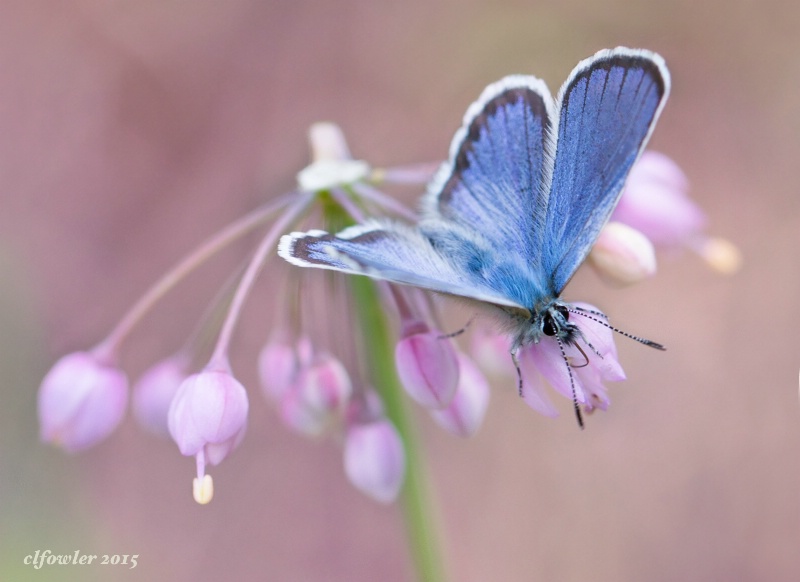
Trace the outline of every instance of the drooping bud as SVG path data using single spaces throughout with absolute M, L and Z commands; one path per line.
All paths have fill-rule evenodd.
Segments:
M 401 338 L 395 348 L 395 361 L 398 375 L 405 389 L 415 401 L 429 409 L 442 409 L 450 403 L 458 386 L 459 376 L 458 362 L 454 348 L 449 339 L 443 338 L 440 331 L 432 330 L 422 321 L 412 320 L 404 323 Z
M 263 394 L 271 401 L 280 401 L 283 396 L 290 388 L 296 379 L 300 366 L 295 346 L 281 341 L 271 341 L 264 346 L 259 355 L 258 364 L 259 375 Z
M 136 383 L 133 388 L 132 407 L 135 418 L 142 427 L 156 435 L 163 436 L 169 436 L 168 415 L 172 400 L 187 374 L 187 358 L 181 355 L 167 358 L 157 363 L 147 370 Z
M 384 418 L 370 422 L 352 424 L 345 434 L 344 457 L 344 466 L 347 477 L 355 487 L 380 503 L 390 503 L 395 500 L 402 486 L 405 473 L 405 456 L 404 449 L 400 436 L 392 423 Z
M 128 381 L 124 372 L 100 359 L 92 352 L 75 352 L 61 358 L 45 376 L 38 395 L 38 412 L 41 440 L 57 445 L 70 452 L 75 452 L 95 445 L 113 432 L 123 418 L 128 398 Z
M 206 462 L 216 466 L 239 445 L 244 435 L 247 423 L 248 401 L 246 390 L 227 370 L 207 369 L 200 373 L 189 376 L 181 385 L 172 402 L 169 412 L 169 432 L 183 455 L 196 457 L 199 484 L 195 484 L 195 497 L 199 491 L 201 500 L 209 501 L 213 491 L 209 482 L 204 479 Z
M 602 230 L 591 251 L 589 257 L 591 264 L 606 281 L 613 284 L 622 286 L 629 285 L 642 281 L 653 276 L 656 272 L 656 259 L 655 250 L 649 239 L 637 230 L 620 222 L 609 222 Z
M 581 405 L 587 400 L 582 387 L 576 376 L 571 373 L 572 367 L 568 368 L 556 339 L 552 337 L 544 337 L 537 343 L 529 345 L 521 349 L 519 358 L 524 380 L 526 379 L 525 364 L 526 360 L 531 362 L 535 368 L 557 392 L 568 398 L 572 399 L 572 392 L 574 386 L 575 396 Z M 571 362 L 579 366 L 583 362 Z
M 439 410 L 431 410 L 431 414 L 435 421 L 446 430 L 458 436 L 467 437 L 474 435 L 482 423 L 489 403 L 490 389 L 486 379 L 472 360 L 462 353 L 457 354 L 459 366 L 459 383 L 454 397 L 446 408 Z
M 353 391 L 351 380 L 343 364 L 330 354 L 318 354 L 311 364 L 302 369 L 290 389 L 286 391 L 281 399 L 281 417 L 288 426 L 304 434 L 315 436 L 320 434 L 336 419 L 340 417 Z
M 611 328 L 603 324 L 603 316 L 599 315 L 590 317 L 586 317 L 577 313 L 572 316 L 572 321 L 577 324 L 585 340 L 590 343 L 593 348 L 592 353 L 586 353 L 591 365 L 572 367 L 580 373 L 583 368 L 594 368 L 605 381 L 620 381 L 625 380 L 626 376 L 618 360 L 618 353 L 614 339 L 615 335 Z M 599 312 L 596 306 L 582 302 L 577 302 L 572 305 L 586 312 Z M 583 355 L 574 357 L 583 359 Z

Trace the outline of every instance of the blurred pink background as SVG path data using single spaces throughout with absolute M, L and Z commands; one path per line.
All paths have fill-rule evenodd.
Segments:
M 800 6 L 795 2 L 665 0 L 657 3 L 573 0 L 555 2 L 489 1 L 406 2 L 104 1 L 5 0 L 0 7 L 0 528 L 0 580 L 412 580 L 399 509 L 376 505 L 347 484 L 336 444 L 303 440 L 280 426 L 275 412 L 252 390 L 250 432 L 240 449 L 214 472 L 218 495 L 208 507 L 197 506 L 189 495 L 193 466 L 172 444 L 143 433 L 129 417 L 109 441 L 72 458 L 38 442 L 34 399 L 40 379 L 59 355 L 95 344 L 158 275 L 217 228 L 293 185 L 295 173 L 307 162 L 306 128 L 316 120 L 334 120 L 344 128 L 354 154 L 377 165 L 441 160 L 466 108 L 486 84 L 512 72 L 541 75 L 555 92 L 576 62 L 601 48 L 625 45 L 656 50 L 669 62 L 674 89 L 650 146 L 678 160 L 691 179 L 694 197 L 709 212 L 711 233 L 734 240 L 744 254 L 745 266 L 735 277 L 717 276 L 691 255 L 663 260 L 657 278 L 624 291 L 607 289 L 590 273 L 581 274 L 567 289 L 566 298 L 597 303 L 623 328 L 666 344 L 666 354 L 618 341 L 628 381 L 611 389 L 612 409 L 589 418 L 587 431 L 578 431 L 568 408 L 558 421 L 537 416 L 503 383 L 497 381 L 485 425 L 473 440 L 458 441 L 419 415 L 440 513 L 445 557 L 452 580 L 793 581 L 800 579 L 800 422 L 797 379 L 800 314 L 800 163 L 800 112 L 798 99 Z M 178 346 L 217 287 L 250 247 L 246 240 L 181 287 L 134 336 L 123 356 L 133 377 Z M 239 379 L 255 389 L 255 356 L 268 331 L 271 286 L 262 283 L 237 336 L 234 364 Z M 23 558 L 38 549 L 99 554 L 140 554 L 138 567 L 23 567 Z M 406 189 L 405 200 L 412 204 L 419 190 Z

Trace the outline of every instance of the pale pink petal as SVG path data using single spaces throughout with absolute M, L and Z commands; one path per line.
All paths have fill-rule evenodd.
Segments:
M 579 380 L 574 374 L 570 375 L 567 364 L 555 338 L 546 336 L 540 339 L 539 343 L 524 348 L 521 352 L 527 351 L 537 369 L 554 389 L 569 399 L 573 399 L 573 386 L 575 392 L 575 396 L 580 403 L 585 402 L 585 395 Z M 565 350 L 568 356 L 574 356 L 573 361 L 577 358 L 582 358 L 581 354 L 574 349 L 569 351 Z
M 486 379 L 472 360 L 462 353 L 457 353 L 460 371 L 458 388 L 453 399 L 446 408 L 439 410 L 431 410 L 431 415 L 438 424 L 453 434 L 464 437 L 472 436 L 481 425 L 488 406 L 490 393 L 489 385 Z
M 440 409 L 448 405 L 454 396 L 458 383 L 458 363 L 454 349 L 449 339 L 442 339 L 442 333 L 436 330 L 428 330 L 426 325 L 425 330 L 407 335 L 398 342 L 395 352 L 395 359 L 398 375 L 404 387 L 410 396 L 421 405 L 431 409 Z
M 668 247 L 682 245 L 705 228 L 706 220 L 705 213 L 687 196 L 688 180 L 678 166 L 669 157 L 656 152 L 646 151 L 631 170 L 619 203 L 612 215 L 612 219 L 629 225 L 643 233 L 656 245 Z
M 529 406 L 541 414 L 552 418 L 557 417 L 559 413 L 547 394 L 544 378 L 537 368 L 535 364 L 529 349 L 521 349 L 519 357 L 520 370 L 522 377 L 522 398 Z
M 172 403 L 169 413 L 169 425 L 170 433 L 183 455 L 195 455 L 208 444 L 220 444 L 230 440 L 236 442 L 246 427 L 248 404 L 247 393 L 243 386 L 227 372 L 208 370 L 188 377 L 181 385 Z
M 471 335 L 471 354 L 479 366 L 490 374 L 509 376 L 516 376 L 516 371 L 510 354 L 511 348 L 511 340 L 507 334 L 498 333 L 488 329 L 481 328 L 474 331 Z

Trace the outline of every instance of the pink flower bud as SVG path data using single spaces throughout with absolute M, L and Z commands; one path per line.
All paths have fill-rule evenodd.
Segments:
M 490 393 L 488 382 L 472 360 L 462 353 L 458 353 L 459 371 L 459 383 L 455 396 L 449 405 L 441 410 L 432 410 L 431 414 L 435 421 L 446 430 L 458 436 L 467 437 L 472 436 L 479 428 L 485 415 L 488 405 Z
M 621 286 L 630 285 L 644 280 L 653 276 L 656 271 L 656 262 L 655 249 L 647 237 L 637 230 L 620 222 L 609 222 L 602 230 L 589 256 L 592 265 L 607 282 Z
M 288 426 L 302 433 L 313 436 L 321 434 L 333 421 L 341 415 L 352 393 L 352 384 L 349 376 L 341 361 L 328 354 L 322 354 L 317 356 L 312 364 L 301 370 L 294 385 L 281 398 L 281 417 Z
M 436 330 L 430 330 L 425 323 L 418 321 L 409 321 L 403 327 L 402 338 L 396 346 L 395 359 L 398 375 L 404 387 L 410 396 L 421 405 L 431 409 L 440 409 L 446 407 L 451 401 L 458 385 L 459 376 L 458 361 L 452 343 L 447 339 L 442 339 L 442 333 Z
M 389 503 L 395 500 L 403 484 L 405 469 L 405 456 L 402 441 L 394 425 L 384 418 L 376 421 L 362 424 L 355 424 L 349 427 L 345 436 L 344 465 L 347 477 L 355 487 L 380 503 Z
M 612 216 L 612 220 L 624 223 L 640 231 L 658 247 L 672 247 L 681 246 L 704 229 L 706 221 L 704 213 L 688 196 L 688 180 L 677 164 L 664 154 L 650 151 L 645 151 L 633 167 L 628 177 L 622 196 Z
M 186 376 L 187 366 L 186 358 L 179 356 L 173 356 L 155 364 L 144 373 L 134 386 L 133 391 L 132 405 L 134 416 L 139 424 L 145 429 L 159 436 L 169 436 L 168 415 L 172 400 Z
M 247 394 L 244 388 L 227 370 L 208 370 L 189 376 L 180 386 L 171 404 L 168 417 L 169 432 L 184 456 L 198 456 L 198 477 L 202 477 L 205 461 L 215 465 L 222 461 L 240 442 L 246 429 L 248 406 Z
M 299 370 L 299 363 L 295 347 L 286 343 L 274 341 L 266 344 L 260 353 L 258 361 L 259 375 L 263 394 L 271 401 L 279 401 L 289 389 L 295 380 Z
M 104 439 L 117 427 L 124 415 L 128 396 L 128 381 L 124 372 L 99 360 L 92 352 L 76 352 L 63 357 L 56 363 L 43 380 L 38 397 L 38 412 L 41 439 L 59 446 L 70 452 L 78 451 L 92 446 Z

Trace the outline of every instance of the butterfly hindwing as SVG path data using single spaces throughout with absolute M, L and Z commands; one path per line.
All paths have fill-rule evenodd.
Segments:
M 521 306 L 478 280 L 462 267 L 463 261 L 455 261 L 446 248 L 435 248 L 431 240 L 418 230 L 395 224 L 373 222 L 348 228 L 336 235 L 318 230 L 303 233 L 297 232 L 282 236 L 278 249 L 279 255 L 291 263 L 300 266 L 330 269 L 353 274 L 360 274 L 387 281 L 414 286 L 446 294 L 458 296 L 521 311 Z M 450 246 L 464 248 L 469 246 L 469 242 L 453 239 Z
M 669 92 L 669 74 L 661 57 L 648 51 L 618 48 L 600 52 L 579 64 L 562 87 L 557 100 L 557 128 L 554 164 L 551 177 L 545 179 L 550 182 L 544 240 L 544 269 L 550 276 L 553 293 L 559 294 L 585 258 L 617 203 L 629 171 L 643 149 L 652 131 Z

